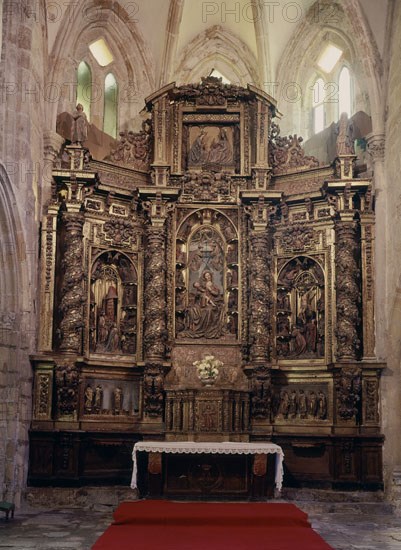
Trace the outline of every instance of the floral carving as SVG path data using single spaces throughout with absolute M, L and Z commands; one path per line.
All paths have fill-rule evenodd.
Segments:
M 319 162 L 314 156 L 306 156 L 304 151 L 301 146 L 303 138 L 296 135 L 291 135 L 283 137 L 279 135 L 280 131 L 278 124 L 272 123 L 271 128 L 269 152 L 269 163 L 273 170 L 273 174 L 276 175 L 319 167 Z
M 163 414 L 164 404 L 164 379 L 162 367 L 158 364 L 151 363 L 146 365 L 145 369 L 143 386 L 144 390 L 144 406 L 145 412 L 148 416 L 153 417 L 161 416 Z
M 78 402 L 78 392 L 79 378 L 78 369 L 72 364 L 63 364 L 57 366 L 55 372 L 56 391 L 57 403 L 57 412 L 58 416 L 72 415 L 76 414 Z
M 337 243 L 336 248 L 336 278 L 337 300 L 337 328 L 336 332 L 337 340 L 337 359 L 357 359 L 360 348 L 360 341 L 358 331 L 358 326 L 360 322 L 360 305 L 361 301 L 360 278 L 360 270 L 357 262 L 358 252 L 358 245 L 356 235 L 357 226 L 355 222 L 338 222 L 336 225 Z
M 145 307 L 145 322 L 144 339 L 145 353 L 147 358 L 163 358 L 165 350 L 165 343 L 168 337 L 166 323 L 166 276 L 165 241 L 165 232 L 163 228 L 148 227 L 147 244 L 145 259 L 146 264 L 144 301 Z
M 107 239 L 118 245 L 124 242 L 128 242 L 132 236 L 133 229 L 132 225 L 129 221 L 120 219 L 113 219 L 104 223 L 103 229 Z
M 138 134 L 131 131 L 123 131 L 119 133 L 120 138 L 117 147 L 111 153 L 107 160 L 139 170 L 145 171 L 149 170 L 151 157 L 151 133 L 149 123 L 149 121 L 143 121 L 142 129 Z
M 250 293 L 250 306 L 251 310 L 249 331 L 250 335 L 250 357 L 252 361 L 259 362 L 263 362 L 270 359 L 270 339 L 271 325 L 269 312 L 271 303 L 270 295 L 269 256 L 269 250 L 268 239 L 266 233 L 253 231 L 251 235 L 250 264 L 250 275 L 252 282 Z
M 60 350 L 77 353 L 81 352 L 82 329 L 84 325 L 83 316 L 83 305 L 84 301 L 83 290 L 83 284 L 84 274 L 82 262 L 83 262 L 83 241 L 82 230 L 84 222 L 84 216 L 80 213 L 72 213 L 64 212 L 62 217 L 65 227 L 65 246 L 64 253 L 61 264 L 62 269 L 64 273 L 60 305 L 60 311 L 62 315 L 62 319 L 59 332 L 60 340 Z
M 361 391 L 362 384 L 361 375 L 361 369 L 358 367 L 344 367 L 340 372 L 336 380 L 337 406 L 337 413 L 342 420 L 350 420 L 354 418 L 359 418 L 360 411 Z
M 272 409 L 272 398 L 271 381 L 270 370 L 265 367 L 255 368 L 252 387 L 251 402 L 252 409 L 251 410 L 251 414 L 253 418 L 266 419 L 270 420 Z
M 236 199 L 231 190 L 231 178 L 228 174 L 203 171 L 202 173 L 190 172 L 186 172 L 183 183 L 183 196 L 186 200 L 190 199 L 198 201 L 211 201 L 216 200 L 233 201 Z
M 316 234 L 314 230 L 310 227 L 298 224 L 287 227 L 282 233 L 280 242 L 283 246 L 285 250 L 292 251 L 298 251 L 309 248 L 313 248 L 316 243 Z
M 182 97 L 188 100 L 194 100 L 197 105 L 206 107 L 211 106 L 225 106 L 228 100 L 236 101 L 250 97 L 250 92 L 246 89 L 239 86 L 223 84 L 222 78 L 209 76 L 201 78 L 201 83 L 182 86 L 174 90 L 174 97 L 177 99 Z

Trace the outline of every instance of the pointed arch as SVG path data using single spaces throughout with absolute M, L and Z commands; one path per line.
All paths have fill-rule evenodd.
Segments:
M 368 98 L 360 93 L 360 101 L 364 103 L 356 106 L 357 110 L 363 110 L 371 114 L 373 125 L 382 128 L 383 124 L 383 104 L 380 83 L 381 76 L 378 70 L 380 66 L 380 56 L 369 25 L 356 0 L 351 0 L 346 10 L 338 3 L 328 6 L 330 17 L 325 18 L 325 13 L 320 11 L 320 17 L 316 18 L 317 3 L 311 7 L 304 19 L 297 27 L 280 60 L 277 79 L 280 85 L 279 94 L 279 105 L 289 119 L 294 119 L 295 125 L 291 130 L 301 131 L 305 126 L 302 110 L 306 105 L 307 92 L 305 85 L 314 70 L 313 60 L 316 59 L 324 41 L 330 41 L 342 49 L 348 60 L 358 86 L 359 90 L 368 90 Z M 299 102 L 292 104 L 287 103 L 283 106 L 283 87 L 286 83 L 296 81 L 299 86 Z
M 175 72 L 175 79 L 181 84 L 200 81 L 201 76 L 208 75 L 213 67 L 226 76 L 228 80 L 234 84 L 245 86 L 250 83 L 258 87 L 261 85 L 259 75 L 257 60 L 247 45 L 228 29 L 215 25 L 197 35 L 182 51 Z
M 115 61 L 113 65 L 113 72 L 117 81 L 125 83 L 121 93 L 125 96 L 120 108 L 124 110 L 120 117 L 128 122 L 132 117 L 132 107 L 138 104 L 139 110 L 139 98 L 145 97 L 155 89 L 155 83 L 153 69 L 154 65 L 151 54 L 137 24 L 127 12 L 122 3 L 109 0 L 103 0 L 101 12 L 97 0 L 79 0 L 74 10 L 66 10 L 60 29 L 53 46 L 51 55 L 54 62 L 52 71 L 49 76 L 49 81 L 59 89 L 59 101 L 53 103 L 47 114 L 48 118 L 47 122 L 49 127 L 55 127 L 57 113 L 64 111 L 68 111 L 72 109 L 75 98 L 71 91 L 75 85 L 78 62 L 84 60 L 88 53 L 88 44 L 96 40 L 100 37 L 104 38 L 111 50 Z M 93 82 L 92 101 L 100 101 L 96 94 L 101 95 L 103 87 L 101 82 Z

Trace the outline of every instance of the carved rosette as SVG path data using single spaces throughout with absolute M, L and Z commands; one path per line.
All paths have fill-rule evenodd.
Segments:
M 358 255 L 357 228 L 356 222 L 337 222 L 336 227 L 336 281 L 337 303 L 337 328 L 336 332 L 337 340 L 337 360 L 354 360 L 358 358 L 359 351 L 361 346 L 358 331 L 358 326 L 360 323 L 360 306 L 361 300 L 360 277 L 360 272 L 357 260 Z
M 250 279 L 252 282 L 250 290 L 250 312 L 251 312 L 249 324 L 250 342 L 250 360 L 255 363 L 262 363 L 270 360 L 270 335 L 271 327 L 269 311 L 270 307 L 270 282 L 269 275 L 270 271 L 269 260 L 269 252 L 268 237 L 266 232 L 252 231 L 250 240 L 251 244 L 249 261 L 250 267 Z
M 337 414 L 341 420 L 347 421 L 360 417 L 360 410 L 362 391 L 362 384 L 361 369 L 358 367 L 346 367 L 341 370 L 335 382 L 337 407 Z
M 144 339 L 145 357 L 150 360 L 160 360 L 164 358 L 167 334 L 166 319 L 166 272 L 167 268 L 165 254 L 165 229 L 160 227 L 153 227 L 149 226 L 147 233 L 147 245 L 145 257 L 146 266 L 145 277 L 145 290 L 144 294 L 145 318 Z
M 60 351 L 75 353 L 80 353 L 82 336 L 81 333 L 84 325 L 83 314 L 83 305 L 84 301 L 83 282 L 84 277 L 83 264 L 83 256 L 84 252 L 82 231 L 84 222 L 84 215 L 81 213 L 74 213 L 64 212 L 62 218 L 65 228 L 65 247 L 61 265 L 64 274 L 60 305 L 60 311 L 62 315 L 62 320 L 60 324 Z
M 163 415 L 164 403 L 164 378 L 162 366 L 156 363 L 149 363 L 145 366 L 143 389 L 144 387 L 144 406 L 145 414 L 150 417 L 157 417 Z

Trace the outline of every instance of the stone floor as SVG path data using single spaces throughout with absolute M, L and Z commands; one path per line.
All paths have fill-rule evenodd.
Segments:
M 46 509 L 42 507 L 36 508 L 25 504 L 23 508 L 16 511 L 15 518 L 6 521 L 2 513 L 0 519 L 0 549 L 37 550 L 88 550 L 111 522 L 113 506 L 99 503 L 81 508 L 69 508 L 53 507 Z M 356 499 L 345 502 L 340 499 L 336 502 L 312 499 L 295 500 L 287 495 L 290 501 L 295 503 L 308 514 L 313 527 L 335 550 L 401 550 L 401 517 L 393 515 L 390 506 L 382 502 L 360 502 Z

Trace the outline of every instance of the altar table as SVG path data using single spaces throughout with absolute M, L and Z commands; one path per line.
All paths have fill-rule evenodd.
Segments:
M 138 488 L 137 478 L 138 474 L 137 452 L 144 451 L 149 453 L 148 474 L 151 477 L 159 476 L 161 481 L 162 476 L 167 477 L 162 458 L 164 454 L 187 455 L 251 455 L 252 460 L 252 484 L 250 494 L 254 496 L 263 496 L 263 489 L 257 489 L 255 494 L 254 480 L 261 480 L 265 483 L 268 466 L 267 461 L 268 455 L 274 455 L 275 461 L 274 482 L 277 492 L 281 490 L 283 478 L 283 464 L 284 454 L 280 446 L 272 443 L 250 442 L 197 442 L 187 441 L 183 442 L 159 441 L 143 441 L 135 443 L 133 451 L 133 471 L 131 488 Z M 212 466 L 205 465 L 199 475 L 205 489 L 207 489 L 207 481 L 211 486 L 213 483 L 213 473 Z M 223 462 L 222 469 L 227 468 Z M 229 469 L 233 465 L 227 464 Z M 161 494 L 164 489 L 160 489 Z

